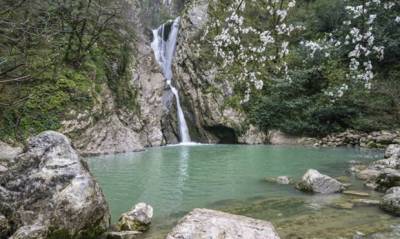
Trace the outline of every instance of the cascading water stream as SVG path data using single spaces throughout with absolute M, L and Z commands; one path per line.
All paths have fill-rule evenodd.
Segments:
M 186 121 L 181 106 L 178 91 L 172 84 L 172 63 L 175 53 L 177 40 L 177 36 L 179 31 L 179 24 L 180 18 L 178 17 L 172 22 L 166 23 L 162 25 L 158 28 L 153 30 L 153 42 L 150 44 L 153 50 L 157 61 L 161 67 L 165 78 L 167 83 L 175 97 L 176 100 L 178 120 L 181 139 L 181 143 L 187 143 L 191 141 Z

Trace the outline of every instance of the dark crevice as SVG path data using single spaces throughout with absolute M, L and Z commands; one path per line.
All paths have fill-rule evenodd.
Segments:
M 217 125 L 213 126 L 205 127 L 206 130 L 215 136 L 219 141 L 216 143 L 221 144 L 238 144 L 238 138 L 234 129 L 221 125 Z

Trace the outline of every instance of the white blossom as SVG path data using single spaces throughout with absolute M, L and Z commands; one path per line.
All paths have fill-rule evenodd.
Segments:
M 290 8 L 294 8 L 296 4 L 296 0 L 267 0 L 266 12 L 271 20 L 267 22 L 264 29 L 257 28 L 246 21 L 245 12 L 247 4 L 257 4 L 257 1 L 251 0 L 246 1 L 238 0 L 233 0 L 233 2 L 227 9 L 227 17 L 223 19 L 222 24 L 217 24 L 218 21 L 211 21 L 201 40 L 206 40 L 205 35 L 210 33 L 210 28 L 216 29 L 219 33 L 211 41 L 215 56 L 221 59 L 223 67 L 228 67 L 235 64 L 239 64 L 243 71 L 235 78 L 240 82 L 244 82 L 248 88 L 244 93 L 243 103 L 248 101 L 252 86 L 257 90 L 263 89 L 264 84 L 263 80 L 259 78 L 257 67 L 265 68 L 267 62 L 271 62 L 278 67 L 275 68 L 284 75 L 284 78 L 290 80 L 288 64 L 285 61 L 286 56 L 290 53 L 290 44 L 288 39 L 292 32 L 304 29 L 304 27 L 286 23 Z M 259 39 L 259 42 L 248 41 L 248 39 Z

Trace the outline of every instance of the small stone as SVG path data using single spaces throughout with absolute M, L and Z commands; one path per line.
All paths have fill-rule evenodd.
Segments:
M 359 164 L 361 165 L 357 164 L 354 164 L 356 165 L 352 165 L 349 169 L 348 171 L 351 173 L 357 173 L 366 169 L 367 169 L 367 166 L 365 165 Z
M 367 197 L 371 196 L 367 193 L 358 191 L 349 190 L 345 190 L 347 191 L 343 191 L 343 194 L 353 196 Z
M 0 173 L 4 173 L 8 171 L 8 168 L 2 165 L 0 165 Z
M 352 184 L 350 183 L 343 183 L 344 188 L 346 188 L 346 189 L 352 186 Z
M 135 207 L 130 211 L 122 214 L 117 224 L 121 231 L 138 231 L 143 232 L 148 230 L 150 226 L 153 215 L 153 208 L 145 203 L 139 203 L 135 205 Z
M 352 160 L 348 161 L 349 164 L 354 165 L 358 165 L 363 164 L 362 161 L 358 160 Z
M 291 183 L 293 181 L 287 176 L 279 176 L 277 177 L 269 177 L 265 178 L 265 181 L 269 182 L 274 183 L 285 185 L 287 185 Z
M 368 182 L 364 183 L 364 186 L 370 189 L 375 190 L 377 189 L 378 185 L 374 182 Z

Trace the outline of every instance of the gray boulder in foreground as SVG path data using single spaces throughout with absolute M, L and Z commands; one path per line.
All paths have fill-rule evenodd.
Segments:
M 324 175 L 313 169 L 309 169 L 303 176 L 301 181 L 296 185 L 296 188 L 304 192 L 308 192 L 325 194 L 336 193 L 342 192 L 345 188 L 344 184 L 341 183 L 337 180 L 333 178 L 326 175 Z
M 50 131 L 46 131 L 30 139 L 23 153 L 17 156 L 7 172 L 0 174 L 0 214 L 4 215 L 8 224 L 13 226 L 0 233 L 2 235 L 6 234 L 12 239 L 43 238 L 74 238 L 87 239 L 96 238 L 109 228 L 110 217 L 109 210 L 101 189 L 90 173 L 86 165 L 72 147 L 68 138 L 60 133 Z M 7 223 L 3 220 L 1 228 L 7 228 Z
M 223 238 L 236 239 L 279 239 L 279 237 L 273 226 L 270 222 L 254 219 L 247 217 L 235 215 L 207 209 L 195 209 L 184 217 L 172 231 L 172 232 L 167 235 L 166 239 L 219 239 Z

